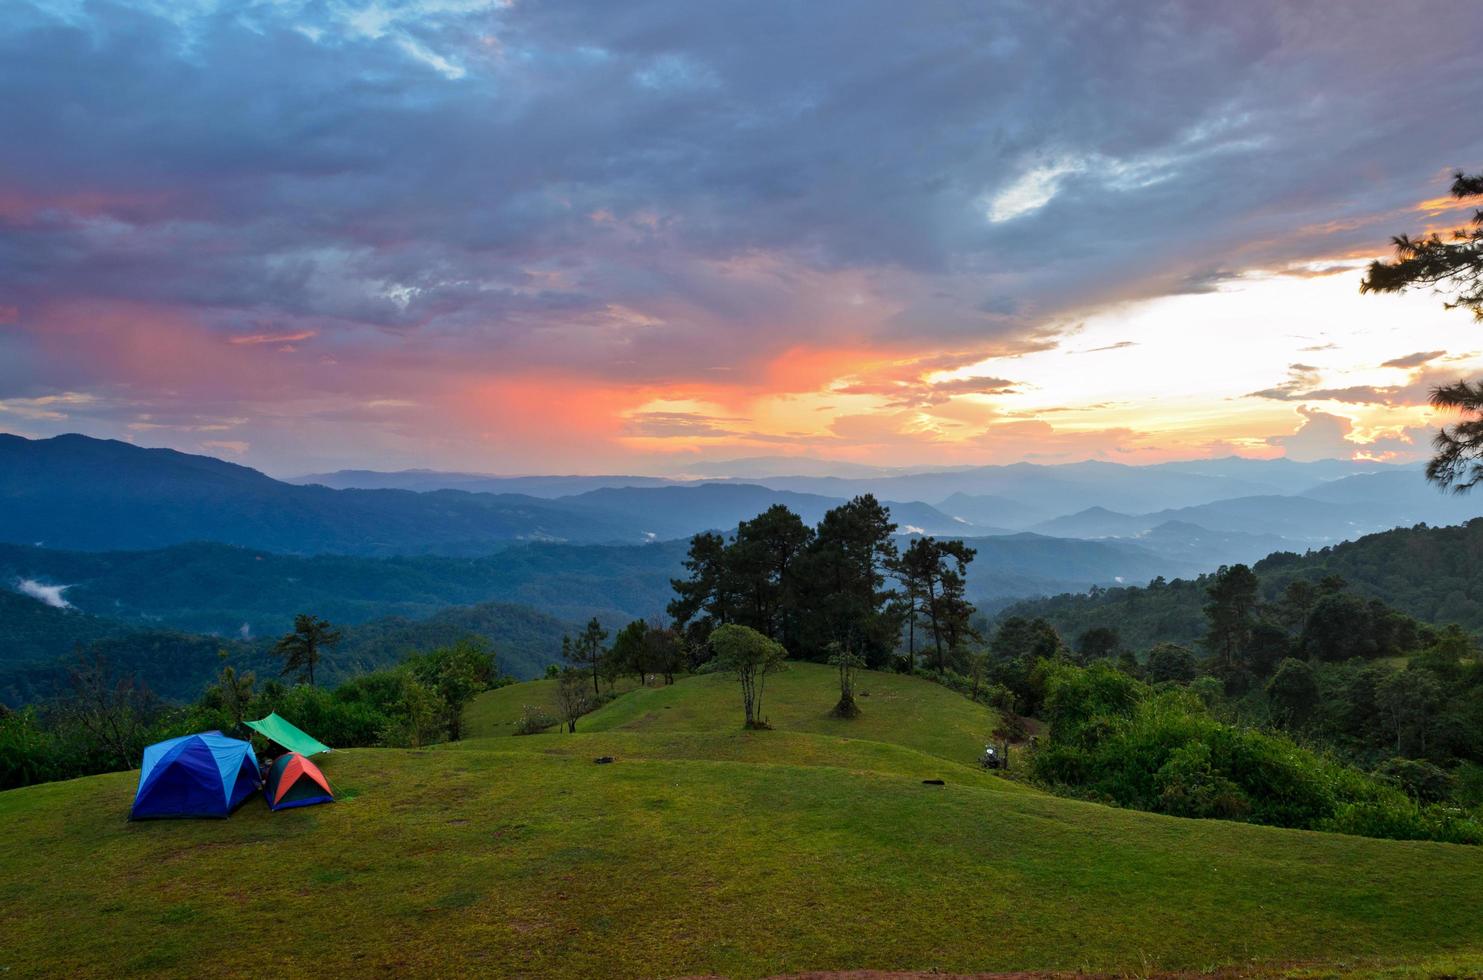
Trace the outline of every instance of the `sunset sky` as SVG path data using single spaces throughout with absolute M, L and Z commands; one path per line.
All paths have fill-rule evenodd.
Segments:
M 405 3 L 19 2 L 0 19 L 0 431 L 38 437 L 73 431 L 224 456 L 282 476 L 348 466 L 505 472 L 683 473 L 700 460 L 785 454 L 890 465 L 1103 459 L 1138 462 L 1220 455 L 1421 459 L 1437 419 L 1424 403 L 1431 385 L 1483 373 L 1483 328 L 1433 295 L 1359 296 L 1361 268 L 1397 233 L 1458 227 L 1472 211 L 1445 197 L 1453 168 L 1483 169 L 1481 6 L 1475 3 L 686 3 L 437 0 Z

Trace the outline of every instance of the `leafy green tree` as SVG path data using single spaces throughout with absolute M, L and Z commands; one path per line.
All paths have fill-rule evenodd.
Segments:
M 1456 624 L 1450 624 L 1439 631 L 1432 643 L 1411 658 L 1410 665 L 1429 671 L 1447 686 L 1452 687 L 1463 685 L 1469 673 L 1477 671 L 1477 647 L 1472 638 Z
M 767 728 L 762 711 L 766 676 L 785 667 L 786 652 L 781 645 L 752 628 L 735 624 L 727 624 L 716 629 L 709 639 L 718 666 L 735 674 L 742 689 L 745 723 L 746 728 Z
M 1365 601 L 1353 595 L 1337 593 L 1325 595 L 1315 603 L 1299 640 L 1299 647 L 1305 655 L 1327 661 L 1340 661 L 1356 658 L 1374 659 L 1380 653 L 1370 607 Z
M 1077 640 L 1077 649 L 1084 662 L 1112 657 L 1121 645 L 1118 633 L 1114 628 L 1099 626 L 1085 630 Z
M 1427 739 L 1437 712 L 1443 700 L 1443 691 L 1437 679 L 1427 671 L 1407 669 L 1395 672 L 1380 683 L 1376 690 L 1377 705 L 1383 713 L 1395 735 L 1396 752 L 1403 755 L 1409 743 L 1424 755 L 1426 751 Z
M 1302 629 L 1320 595 L 1318 587 L 1313 583 L 1304 579 L 1296 579 L 1289 583 L 1272 611 L 1276 623 L 1291 633 L 1297 633 Z
M 1165 642 L 1157 645 L 1149 652 L 1144 669 L 1147 680 L 1151 683 L 1173 682 L 1186 685 L 1195 680 L 1199 672 L 1198 662 L 1193 652 L 1186 647 L 1177 644 Z
M 991 651 L 996 658 L 1003 660 L 1023 658 L 1052 660 L 1057 658 L 1064 648 L 1061 637 L 1052 624 L 1044 618 L 1009 617 L 1001 622 L 991 643 Z
M 0 790 L 12 789 L 74 774 L 55 772 L 54 747 L 55 738 L 38 724 L 34 708 L 12 711 L 0 704 Z
M 735 590 L 736 604 L 734 622 L 746 625 L 790 648 L 796 646 L 799 623 L 797 602 L 799 560 L 813 538 L 813 531 L 794 513 L 783 505 L 774 505 L 754 519 L 741 522 L 726 555 L 727 578 Z
M 312 687 L 315 683 L 315 671 L 326 649 L 333 649 L 343 641 L 343 634 L 326 620 L 302 613 L 295 616 L 293 631 L 280 638 L 273 647 L 273 654 L 285 662 L 280 674 L 285 676 L 296 673 Z
M 399 671 L 400 689 L 395 720 L 385 726 L 383 740 L 388 744 L 420 748 L 437 742 L 447 727 L 447 706 L 432 687 L 419 680 L 415 672 L 405 668 Z
M 907 673 L 915 672 L 916 667 L 917 639 L 917 629 L 922 620 L 927 599 L 926 584 L 916 561 L 908 561 L 904 555 L 898 555 L 889 569 L 900 585 L 896 601 L 895 616 L 905 624 L 907 648 Z
M 689 574 L 688 578 L 670 580 L 676 596 L 668 605 L 668 614 L 680 630 L 692 632 L 697 642 L 702 642 L 716 627 L 732 621 L 735 602 L 728 565 L 728 546 L 724 537 L 713 532 L 705 532 L 692 537 L 684 566 Z
M 1415 238 L 1402 234 L 1391 239 L 1396 255 L 1392 262 L 1373 261 L 1361 285 L 1361 292 L 1398 293 L 1420 285 L 1451 296 L 1444 304 L 1449 309 L 1461 307 L 1471 310 L 1476 320 L 1483 321 L 1483 208 L 1475 212 L 1469 228 L 1454 231 L 1449 242 L 1436 234 Z M 1432 389 L 1431 403 L 1436 408 L 1461 412 L 1465 420 L 1440 430 L 1434 440 L 1436 452 L 1426 471 L 1429 480 L 1463 493 L 1483 481 L 1483 382 L 1460 381 Z M 1483 174 L 1468 175 L 1458 171 L 1450 191 L 1459 200 L 1483 196 Z
M 1266 694 L 1274 717 L 1283 728 L 1302 727 L 1313 714 L 1319 703 L 1320 692 L 1313 668 L 1305 661 L 1292 658 L 1282 660 L 1266 686 Z
M 975 634 L 970 622 L 975 609 L 965 598 L 966 568 L 977 552 L 958 540 L 941 541 L 929 536 L 915 538 L 901 556 L 900 562 L 908 574 L 922 584 L 923 609 L 933 643 L 933 667 L 941 673 L 949 667 L 949 657 L 957 654 L 963 642 Z
M 496 673 L 494 655 L 482 638 L 470 637 L 456 643 L 408 658 L 407 665 L 419 682 L 431 689 L 442 702 L 447 737 L 451 741 L 461 740 L 464 710 L 477 694 L 488 687 Z
M 685 565 L 690 577 L 671 581 L 676 595 L 667 608 L 678 628 L 687 632 L 694 643 L 703 643 L 710 632 L 720 625 L 740 623 L 791 646 L 796 645 L 800 624 L 798 564 L 815 533 L 784 505 L 775 505 L 751 520 L 741 522 L 731 542 L 712 532 L 693 536 Z
M 645 631 L 643 655 L 648 670 L 662 675 L 666 684 L 673 684 L 677 673 L 685 667 L 686 653 L 684 636 L 680 632 L 657 623 L 650 623 Z
M 1205 591 L 1209 601 L 1204 609 L 1208 624 L 1205 642 L 1213 657 L 1212 672 L 1223 679 L 1229 687 L 1234 684 L 1246 668 L 1246 655 L 1251 641 L 1259 592 L 1259 581 L 1249 567 L 1243 564 L 1220 567 Z
M 647 641 L 648 625 L 644 620 L 635 619 L 616 633 L 609 655 L 612 660 L 612 671 L 617 674 L 628 673 L 635 677 L 641 687 L 649 671 Z
M 829 656 L 834 644 L 852 650 L 869 666 L 884 667 L 896 646 L 902 624 L 896 589 L 886 588 L 886 572 L 896 566 L 898 554 L 893 536 L 897 528 L 889 513 L 872 495 L 866 494 L 828 511 L 798 563 L 798 651 L 805 657 Z

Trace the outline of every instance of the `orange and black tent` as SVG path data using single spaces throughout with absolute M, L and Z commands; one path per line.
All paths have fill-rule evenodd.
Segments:
M 264 790 L 270 809 L 275 810 L 333 802 L 334 797 L 327 780 L 316 765 L 302 755 L 292 752 L 277 757 L 270 769 Z

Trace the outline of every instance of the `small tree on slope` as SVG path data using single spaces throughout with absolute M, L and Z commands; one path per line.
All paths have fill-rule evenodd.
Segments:
M 734 624 L 718 627 L 710 636 L 710 642 L 719 666 L 734 673 L 741 684 L 746 728 L 768 728 L 761 713 L 766 675 L 784 668 L 785 651 L 782 645 L 751 628 Z

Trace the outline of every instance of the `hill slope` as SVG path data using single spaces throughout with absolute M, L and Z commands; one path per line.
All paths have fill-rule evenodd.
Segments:
M 0 792 L 0 903 L 10 911 L 0 970 L 80 974 L 207 973 L 229 976 L 273 972 L 606 976 L 713 975 L 748 977 L 818 969 L 1157 971 L 1340 960 L 1367 976 L 1373 963 L 1444 958 L 1458 972 L 1483 966 L 1483 926 L 1473 910 L 1483 887 L 1483 849 L 1384 841 L 1154 816 L 1047 796 L 903 745 L 921 736 L 916 726 L 876 728 L 876 740 L 784 730 L 743 734 L 705 702 L 723 692 L 716 678 L 658 693 L 674 701 L 610 705 L 611 731 L 475 741 L 434 751 L 350 750 L 324 757 L 340 802 L 273 815 L 255 798 L 228 821 L 124 822 L 136 776 L 124 773 Z M 829 672 L 819 669 L 771 692 L 774 723 L 827 711 Z M 290 943 L 244 939 L 243 922 L 276 935 L 311 919 L 315 938 Z M 615 765 L 592 765 L 604 753 L 619 757 Z

